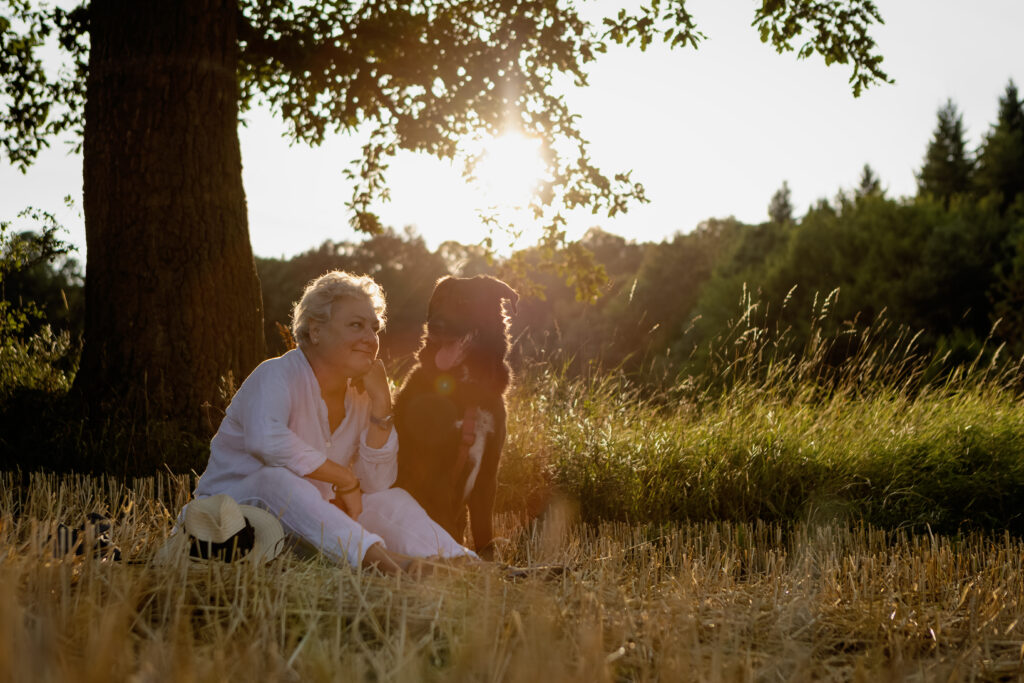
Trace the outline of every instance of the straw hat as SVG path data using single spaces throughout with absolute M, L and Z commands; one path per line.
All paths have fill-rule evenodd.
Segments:
M 183 556 L 196 561 L 214 559 L 230 562 L 269 562 L 279 554 L 284 544 L 284 533 L 280 521 L 272 514 L 262 509 L 248 505 L 240 505 L 228 495 L 221 494 L 193 500 L 185 506 L 183 523 L 158 551 L 154 559 L 157 564 L 171 564 Z

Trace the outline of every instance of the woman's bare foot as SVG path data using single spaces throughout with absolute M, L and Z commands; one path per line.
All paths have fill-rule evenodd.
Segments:
M 389 551 L 378 543 L 369 548 L 363 559 L 363 567 L 375 569 L 389 575 L 404 574 L 419 579 L 434 575 L 444 571 L 456 570 L 471 566 L 480 567 L 492 564 L 469 556 L 452 558 L 443 558 L 436 556 L 426 558 L 409 556 Z
M 409 561 L 405 568 L 405 573 L 417 580 L 432 576 L 437 571 L 438 567 L 436 563 L 426 558 L 409 558 Z
M 369 569 L 375 569 L 385 574 L 392 575 L 402 574 L 407 564 L 406 560 L 411 559 L 404 556 L 389 552 L 381 543 L 374 543 L 367 551 L 364 556 L 362 563 L 363 567 Z

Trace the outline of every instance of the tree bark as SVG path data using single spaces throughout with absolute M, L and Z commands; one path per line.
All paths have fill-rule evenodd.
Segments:
M 264 356 L 261 292 L 250 245 L 237 130 L 238 110 L 236 2 L 232 0 L 95 0 L 90 7 L 90 54 L 85 115 L 83 200 L 87 247 L 85 339 L 75 391 L 103 415 L 116 407 L 136 423 L 172 419 L 197 435 L 216 427 L 226 397 L 222 387 L 229 377 L 237 385 Z

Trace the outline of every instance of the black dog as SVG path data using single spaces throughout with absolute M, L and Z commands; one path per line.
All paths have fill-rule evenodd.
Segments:
M 507 299 L 514 315 L 519 295 L 505 283 L 488 275 L 471 278 L 446 277 L 439 280 L 431 297 L 425 331 L 417 357 L 418 363 L 403 385 L 395 404 L 395 423 L 399 440 L 399 472 L 396 484 L 413 495 L 430 516 L 461 542 L 465 531 L 465 512 L 468 504 L 473 539 L 478 553 L 489 559 L 493 537 L 492 517 L 499 459 L 506 435 L 506 411 L 504 396 L 512 377 L 506 358 L 509 348 L 508 321 L 501 304 Z

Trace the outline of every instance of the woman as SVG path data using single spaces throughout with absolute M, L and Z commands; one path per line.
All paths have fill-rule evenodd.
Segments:
M 310 282 L 294 309 L 292 330 L 299 347 L 259 365 L 238 389 L 211 444 L 210 462 L 196 486 L 196 498 L 225 493 L 240 503 L 260 506 L 279 516 L 285 529 L 338 561 L 346 560 L 353 566 L 373 566 L 392 574 L 408 567 L 413 556 L 475 557 L 428 517 L 416 501 L 402 489 L 390 489 L 397 475 L 397 437 L 392 425 L 391 396 L 386 370 L 377 355 L 385 310 L 383 291 L 372 279 L 334 270 Z

